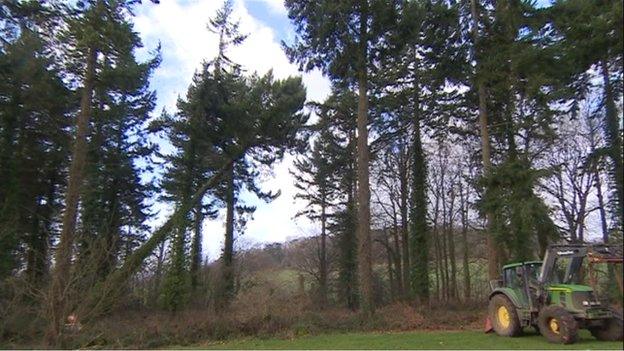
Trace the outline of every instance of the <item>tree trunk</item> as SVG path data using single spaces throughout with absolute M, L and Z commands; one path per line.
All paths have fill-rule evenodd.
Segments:
M 447 235 L 449 246 L 449 252 L 451 275 L 450 288 L 452 300 L 456 300 L 458 296 L 457 277 L 456 251 L 455 247 L 454 234 L 454 227 L 453 227 L 455 211 L 455 194 L 454 185 L 451 181 L 450 187 L 451 185 L 449 217 L 447 228 Z
M 401 236 L 402 242 L 401 242 L 403 266 L 402 275 L 402 286 L 404 298 L 408 298 L 411 294 L 410 269 L 409 244 L 408 231 L 408 191 L 409 193 L 407 168 L 405 150 L 403 143 L 401 143 L 399 171 L 400 191 L 400 202 L 401 224 Z
M 444 284 L 444 297 L 445 301 L 448 301 L 450 296 L 450 281 L 449 268 L 448 245 L 448 225 L 447 220 L 448 212 L 448 207 L 446 195 L 446 167 L 445 163 L 447 160 L 440 158 L 441 166 L 440 168 L 441 174 L 440 173 L 439 195 L 442 206 L 442 217 L 441 215 L 442 222 L 438 232 L 441 239 L 441 249 L 443 273 L 442 275 Z
M 448 226 L 447 236 L 448 234 L 449 252 L 450 263 L 451 275 L 450 287 L 451 295 L 452 300 L 456 300 L 458 295 L 457 280 L 457 271 L 456 256 L 455 258 L 456 253 L 454 240 L 453 229 L 452 223 Z
M 355 200 L 357 195 L 356 178 L 355 141 L 356 143 L 355 130 L 348 130 L 348 149 L 350 157 L 346 179 L 347 180 L 345 217 L 338 242 L 340 250 L 339 271 L 339 287 L 340 297 L 342 301 L 348 309 L 353 310 L 357 309 L 358 300 L 357 289 L 357 256 L 356 217 L 357 205 Z
M 439 217 L 439 209 L 440 197 L 436 193 L 435 199 L 433 225 L 433 230 L 432 234 L 434 239 L 435 262 L 436 272 L 436 278 L 437 300 L 441 301 L 444 294 L 444 278 L 442 268 L 442 258 L 441 247 L 438 232 L 439 234 L 439 225 L 438 221 Z
M 197 204 L 194 215 L 194 234 L 193 241 L 191 247 L 191 264 L 190 269 L 191 283 L 191 287 L 194 292 L 198 286 L 199 280 L 199 271 L 201 266 L 202 260 L 202 227 L 203 221 L 202 206 L 201 201 Z
M 328 269 L 327 265 L 326 242 L 326 214 L 325 195 L 322 199 L 321 212 L 321 238 L 319 270 L 319 283 L 320 301 L 322 306 L 326 305 L 327 299 L 327 285 Z
M 399 233 L 399 229 L 398 220 L 395 201 L 391 201 L 392 207 L 392 220 L 393 224 L 391 232 L 393 237 L 394 251 L 393 259 L 395 266 L 396 278 L 395 293 L 395 297 L 400 298 L 404 297 L 403 293 L 404 291 L 403 287 L 404 285 L 402 280 L 403 276 L 403 269 L 407 269 L 407 267 L 402 267 L 401 260 L 402 260 L 401 253 L 401 241 Z
M 460 199 L 461 213 L 462 235 L 462 243 L 463 249 L 462 264 L 464 279 L 464 299 L 467 303 L 471 298 L 471 285 L 469 263 L 469 256 L 468 252 L 469 250 L 467 237 L 468 225 L 467 215 L 468 207 L 467 203 L 469 198 L 467 191 L 464 194 L 463 183 L 460 182 Z
M 394 252 L 396 253 L 393 257 L 396 275 L 396 284 L 395 288 L 396 292 L 395 297 L 403 297 L 404 287 L 402 280 L 403 274 L 402 276 L 402 272 L 401 256 L 399 253 L 401 252 L 399 235 L 398 232 L 398 228 L 396 222 L 392 230 L 393 239 L 394 243 Z
M 442 263 L 443 271 L 444 293 L 444 297 L 445 301 L 448 301 L 450 296 L 450 285 L 449 268 L 448 247 L 447 243 L 446 226 L 445 220 L 443 220 L 442 226 L 440 231 L 438 232 L 441 237 L 441 243 Z M 443 218 L 445 217 L 445 213 L 443 211 Z
M 434 223 L 433 231 L 435 252 L 436 260 L 436 269 L 437 291 L 437 296 L 438 302 L 442 301 L 445 294 L 445 286 L 443 269 L 442 262 L 442 257 L 441 246 L 439 237 L 438 233 L 439 233 L 437 224 Z
M 584 241 L 584 232 L 586 212 L 586 200 L 582 200 L 581 203 L 578 215 L 578 226 L 577 224 L 578 232 L 578 236 L 577 236 L 579 243 L 583 243 Z
M 412 201 L 411 216 L 412 228 L 410 244 L 411 264 L 410 270 L 412 291 L 421 304 L 428 302 L 429 296 L 429 271 L 428 267 L 429 256 L 428 231 L 426 219 L 427 213 L 427 200 L 426 196 L 427 168 L 421 137 L 419 108 L 415 112 L 413 127 L 413 153 L 412 176 Z M 420 104 L 417 100 L 416 104 Z
M 488 123 L 487 100 L 487 94 L 484 82 L 479 76 L 478 46 L 479 34 L 478 30 L 479 16 L 477 4 L 477 0 L 471 0 L 472 28 L 472 33 L 474 45 L 475 59 L 477 63 L 477 76 L 475 77 L 479 103 L 479 122 L 482 150 L 483 176 L 489 176 L 491 169 L 491 156 Z M 486 213 L 486 242 L 488 257 L 488 277 L 490 280 L 497 279 L 499 275 L 498 270 L 498 255 L 499 251 L 498 246 L 495 240 L 492 236 L 492 222 L 491 214 Z
M 222 305 L 228 303 L 233 295 L 234 285 L 233 259 L 234 251 L 233 247 L 234 241 L 234 217 L 235 205 L 234 182 L 234 165 L 232 165 L 228 171 L 226 181 L 226 228 L 224 246 L 222 258 L 221 296 L 219 296 L 222 300 Z
M 434 243 L 435 265 L 434 269 L 435 277 L 435 295 L 436 301 L 440 302 L 441 290 L 441 284 L 439 270 L 439 261 L 438 244 L 437 239 L 438 238 L 434 239 Z
M 397 298 L 397 292 L 399 292 L 397 278 L 401 279 L 400 278 L 397 273 L 397 277 L 395 279 L 395 271 L 393 268 L 393 263 L 396 255 L 393 254 L 392 249 L 389 242 L 388 237 L 386 231 L 388 230 L 384 230 L 384 241 L 383 243 L 386 250 L 386 258 L 387 272 L 389 280 L 390 292 L 390 301 L 395 301 Z
M 152 296 L 152 300 L 155 301 L 158 299 L 158 295 L 160 291 L 161 282 L 163 273 L 163 268 L 165 257 L 165 245 L 166 241 L 163 240 L 158 247 L 158 253 L 156 257 L 157 258 L 156 267 L 154 274 L 154 282 Z
M 600 216 L 601 230 L 602 238 L 604 243 L 607 244 L 609 240 L 609 235 L 607 217 L 602 189 L 602 182 L 600 172 L 600 162 L 596 162 L 593 166 L 592 164 L 593 169 L 592 169 L 594 176 L 594 184 L 598 201 L 598 208 Z M 591 150 L 592 154 L 598 147 L 597 134 L 596 136 L 597 129 L 592 119 L 587 120 L 590 132 L 589 137 Z
M 156 248 L 161 243 L 178 227 L 180 223 L 185 221 L 187 215 L 203 197 L 207 190 L 214 187 L 222 178 L 232 166 L 233 161 L 229 161 L 221 168 L 194 193 L 188 202 L 181 204 L 165 223 L 150 236 L 148 240 L 139 247 L 130 255 L 126 259 L 121 267 L 117 269 L 107 276 L 105 280 L 88 291 L 84 300 L 79 307 L 77 314 L 83 323 L 93 319 L 113 307 L 120 293 L 130 277 L 133 274 L 139 269 L 144 261 Z
M 30 231 L 27 246 L 26 275 L 30 283 L 34 286 L 40 286 L 45 273 L 47 254 L 47 243 L 48 237 L 44 230 L 41 229 L 40 220 L 40 216 L 44 215 L 40 210 L 41 206 L 36 205 L 38 204 L 34 200 L 31 208 L 32 214 L 30 218 Z
M 34 241 L 29 249 L 33 251 L 34 256 L 28 261 L 27 272 L 31 272 L 28 276 L 32 285 L 36 287 L 40 287 L 44 285 L 49 277 L 49 257 L 50 233 L 53 227 L 54 205 L 57 198 L 57 185 L 59 165 L 55 164 L 47 171 L 46 182 L 47 190 L 45 196 L 46 202 L 42 205 L 36 205 L 37 212 L 33 219 L 33 232 L 36 236 Z
M 358 213 L 357 232 L 358 244 L 358 262 L 359 284 L 361 299 L 361 305 L 362 311 L 365 315 L 369 316 L 374 313 L 374 307 L 372 285 L 372 261 L 370 225 L 370 198 L 368 133 L 367 129 L 368 125 L 367 115 L 368 111 L 367 80 L 366 71 L 362 71 L 358 80 L 359 86 L 359 91 L 357 121 L 357 129 L 358 133 L 357 144 L 357 167 L 358 189 Z
M 40 205 L 40 222 L 38 227 L 40 246 L 38 247 L 37 260 L 34 267 L 35 272 L 33 284 L 41 286 L 41 284 L 49 278 L 49 256 L 50 234 L 53 227 L 54 205 L 57 199 L 57 181 L 59 168 L 53 167 L 50 171 L 47 177 L 48 181 L 46 185 L 47 186 L 46 201 L 45 205 Z
M 73 156 L 69 171 L 68 184 L 65 196 L 65 210 L 63 214 L 62 227 L 58 247 L 55 254 L 55 262 L 49 299 L 50 307 L 49 314 L 50 324 L 47 333 L 47 338 L 51 345 L 57 344 L 64 318 L 66 313 L 67 303 L 68 282 L 70 277 L 78 207 L 84 175 L 84 168 L 86 163 L 87 149 L 87 136 L 89 132 L 89 123 L 91 116 L 96 59 L 97 51 L 93 48 L 88 48 L 85 71 L 84 84 L 81 94 L 80 112 L 77 117 L 77 129 L 73 149 Z
M 614 95 L 612 90 L 608 65 L 608 62 L 605 58 L 601 63 L 605 98 L 605 105 L 606 109 L 604 125 L 605 131 L 605 138 L 607 142 L 607 147 L 609 151 L 609 155 L 613 163 L 613 168 L 612 175 L 615 186 L 617 203 L 616 206 L 620 225 L 624 224 L 624 173 L 622 147 L 622 140 L 620 134 L 620 126 L 617 109 L 614 99 Z
M 117 264 L 120 237 L 119 233 L 120 227 L 118 195 L 116 190 L 111 190 L 111 197 L 109 200 L 108 212 L 110 215 L 108 226 L 104 232 L 104 237 L 102 240 L 105 254 L 101 256 L 96 256 L 100 261 L 98 265 L 97 278 L 98 280 L 102 279 L 112 271 Z M 109 186 L 113 189 L 118 189 L 118 181 L 116 177 Z
M 186 249 L 187 225 L 186 218 L 182 221 L 177 223 L 177 226 L 173 230 L 174 233 L 171 242 L 170 249 L 171 255 L 163 290 L 165 298 L 163 301 L 166 308 L 172 312 L 177 312 L 186 302 L 186 296 L 189 291 L 188 280 L 187 252 Z
M 609 234 L 604 200 L 602 190 L 602 186 L 599 172 L 597 166 L 594 171 L 595 173 L 595 183 L 594 183 L 596 190 L 598 201 L 598 207 L 600 215 L 601 223 L 601 228 L 603 243 L 607 244 L 609 240 Z

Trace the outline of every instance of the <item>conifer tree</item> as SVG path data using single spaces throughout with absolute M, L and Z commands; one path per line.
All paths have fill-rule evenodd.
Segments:
M 318 67 L 333 78 L 341 80 L 351 86 L 357 86 L 358 91 L 357 138 L 357 191 L 358 273 L 362 312 L 367 315 L 374 313 L 372 282 L 372 268 L 370 222 L 369 148 L 368 142 L 369 86 L 370 73 L 379 52 L 378 48 L 388 30 L 395 21 L 395 6 L 385 1 L 369 0 L 300 2 L 295 0 L 287 0 L 285 4 L 298 36 L 292 46 L 284 46 L 291 60 L 300 64 L 300 68 L 308 71 Z
M 203 216 L 205 205 L 210 205 L 208 213 L 214 213 L 212 205 L 224 204 L 226 208 L 225 241 L 222 257 L 221 278 L 219 284 L 215 289 L 220 300 L 219 306 L 225 307 L 234 294 L 234 250 L 235 230 L 243 229 L 245 217 L 235 215 L 253 212 L 254 208 L 246 205 L 238 199 L 239 193 L 245 189 L 263 200 L 269 201 L 276 197 L 277 193 L 263 191 L 258 184 L 259 166 L 267 166 L 280 159 L 287 148 L 293 147 L 298 130 L 308 117 L 299 112 L 305 99 L 305 92 L 299 79 L 291 78 L 281 81 L 274 80 L 271 72 L 262 77 L 255 75 L 244 77 L 240 66 L 228 58 L 228 47 L 244 42 L 245 36 L 239 33 L 238 23 L 232 20 L 233 4 L 227 0 L 208 25 L 209 30 L 219 35 L 219 45 L 217 57 L 212 61 L 204 63 L 200 72 L 196 74 L 185 99 L 178 102 L 178 113 L 174 116 L 166 116 L 154 126 L 164 127 L 172 137 L 172 143 L 179 150 L 168 158 L 172 165 L 168 171 L 163 185 L 169 196 L 179 206 L 185 205 L 201 185 L 218 170 L 226 166 L 222 180 L 209 193 L 205 203 L 203 197 L 194 210 L 194 216 Z M 171 262 L 164 288 L 165 304 L 173 309 L 180 307 L 180 297 L 187 296 L 189 265 L 186 229 L 190 220 L 186 213 L 187 219 L 177 224 L 171 248 Z M 201 220 L 196 217 L 195 224 L 196 231 L 191 250 L 192 254 L 190 266 L 197 268 L 200 257 Z
M 282 158 L 285 151 L 291 148 L 299 147 L 300 142 L 297 137 L 299 129 L 304 125 L 308 117 L 300 111 L 305 100 L 305 91 L 300 78 L 289 78 L 282 80 L 274 80 L 272 71 L 261 77 L 254 75 L 244 81 L 246 94 L 236 106 L 224 106 L 222 114 L 223 118 L 218 130 L 213 133 L 213 142 L 228 157 L 235 159 L 226 176 L 224 185 L 226 208 L 226 231 L 225 244 L 222 257 L 222 277 L 219 296 L 226 303 L 234 296 L 234 273 L 233 269 L 235 230 L 244 228 L 244 218 L 238 217 L 239 225 L 235 229 L 236 214 L 251 212 L 256 209 L 242 203 L 239 199 L 239 193 L 244 189 L 267 203 L 279 196 L 280 192 L 264 191 L 259 184 L 260 176 L 260 169 L 271 165 Z M 257 149 L 239 151 L 241 146 L 251 142 L 258 144 Z
M 87 160 L 88 164 L 85 170 L 85 189 L 82 195 L 82 202 L 80 214 L 80 246 L 79 255 L 83 263 L 91 269 L 91 279 L 100 280 L 115 268 L 124 254 L 133 250 L 143 239 L 146 230 L 145 223 L 149 216 L 146 203 L 153 191 L 153 185 L 141 183 L 141 177 L 150 166 L 150 157 L 155 149 L 147 140 L 147 131 L 145 126 L 155 105 L 155 92 L 149 89 L 149 79 L 154 69 L 158 66 L 160 58 L 158 50 L 154 53 L 154 57 L 143 63 L 138 63 L 131 49 L 118 53 L 114 65 L 105 57 L 100 68 L 99 78 L 94 88 L 92 127 L 92 136 L 89 142 Z M 142 46 L 137 33 L 129 32 L 124 35 L 131 41 L 130 47 L 134 48 Z M 83 284 L 93 285 L 93 281 L 87 282 L 85 278 Z M 137 164 L 146 164 L 141 168 Z
M 327 229 L 335 238 L 337 253 L 337 265 L 338 274 L 337 279 L 338 297 L 342 304 L 350 309 L 356 309 L 359 304 L 359 299 L 357 275 L 358 270 L 357 257 L 358 252 L 356 230 L 356 178 L 355 137 L 357 105 L 357 96 L 352 92 L 339 85 L 335 85 L 332 90 L 332 94 L 321 104 L 316 104 L 316 109 L 319 119 L 313 129 L 326 136 L 331 142 L 325 150 L 328 151 L 326 155 L 334 176 L 332 180 L 335 190 L 335 199 L 331 210 L 332 215 L 327 224 Z
M 199 186 L 210 177 L 218 160 L 209 137 L 210 127 L 205 118 L 202 109 L 214 108 L 211 103 L 214 99 L 216 83 L 209 69 L 209 65 L 205 64 L 201 72 L 196 74 L 184 100 L 178 99 L 176 115 L 165 114 L 152 124 L 152 131 L 164 131 L 176 151 L 172 154 L 164 156 L 168 166 L 161 186 L 165 193 L 162 199 L 180 207 L 188 202 Z M 197 270 L 191 272 L 191 267 L 199 268 L 198 262 L 201 258 L 200 246 L 202 219 L 217 215 L 212 190 L 203 195 L 192 211 L 184 215 L 184 219 L 177 222 L 172 234 L 169 252 L 169 261 L 162 290 L 161 303 L 168 308 L 174 310 L 183 305 L 189 296 L 190 289 L 197 284 Z M 195 232 L 193 239 L 193 256 L 189 258 L 189 230 L 192 221 Z
M 478 101 L 478 123 L 480 132 L 481 146 L 481 152 L 483 171 L 483 176 L 489 176 L 492 165 L 491 154 L 491 146 L 488 117 L 487 92 L 486 88 L 482 61 L 484 52 L 481 44 L 480 31 L 482 24 L 480 6 L 480 0 L 470 0 L 471 33 L 472 47 L 472 53 L 471 57 L 475 64 L 472 82 L 473 90 L 476 90 Z M 500 255 L 496 239 L 492 230 L 492 214 L 485 211 L 484 215 L 486 222 L 486 243 L 488 254 L 488 279 L 497 279 L 499 272 L 498 268 Z
M 88 139 L 93 111 L 93 98 L 96 80 L 101 77 L 104 56 L 109 64 L 122 63 L 127 54 L 133 50 L 137 42 L 133 40 L 137 37 L 132 34 L 132 26 L 128 19 L 132 16 L 132 9 L 139 1 L 132 0 L 122 1 L 92 0 L 75 3 L 76 7 L 68 11 L 65 29 L 60 35 L 61 42 L 63 42 L 67 60 L 65 64 L 70 72 L 78 79 L 82 86 L 79 111 L 76 120 L 76 129 L 68 178 L 59 244 L 55 253 L 55 263 L 49 297 L 50 311 L 50 327 L 47 334 L 48 341 L 53 344 L 57 343 L 64 317 L 72 307 L 67 305 L 69 279 L 71 270 L 78 212 L 78 204 L 81 196 L 85 175 L 85 169 L 88 150 Z
M 55 233 L 56 214 L 62 189 L 68 149 L 68 114 L 73 105 L 71 93 L 63 84 L 60 71 L 54 69 L 46 44 L 37 33 L 22 24 L 18 38 L 7 42 L 0 52 L 0 74 L 3 78 L 0 86 L 0 279 L 15 270 L 24 267 L 31 282 L 40 286 L 47 277 L 49 262 L 48 249 Z
M 329 266 L 328 257 L 328 223 L 333 216 L 332 209 L 339 190 L 335 185 L 336 173 L 335 159 L 340 148 L 333 133 L 325 123 L 319 123 L 318 132 L 310 150 L 300 158 L 296 159 L 294 165 L 295 169 L 291 173 L 295 179 L 295 186 L 299 191 L 294 198 L 304 200 L 308 205 L 301 211 L 296 216 L 305 216 L 311 220 L 320 222 L 321 228 L 319 248 L 318 285 L 318 293 L 319 303 L 322 307 L 327 303 Z
M 550 102 L 556 101 L 558 97 L 559 76 L 555 69 L 559 55 L 547 46 L 548 40 L 540 34 L 544 24 L 536 19 L 539 10 L 527 3 L 510 1 L 497 2 L 487 15 L 489 30 L 483 40 L 482 72 L 488 92 L 488 126 L 494 146 L 492 157 L 499 162 L 492 167 L 490 175 L 486 175 L 481 183 L 485 191 L 481 204 L 482 212 L 491 214 L 491 228 L 497 241 L 505 244 L 506 252 L 516 259 L 524 259 L 536 247 L 542 254 L 550 241 L 557 238 L 559 234 L 549 216 L 549 209 L 536 192 L 537 181 L 543 173 L 533 161 L 539 158 L 544 146 L 553 142 L 553 126 L 558 116 L 551 108 Z

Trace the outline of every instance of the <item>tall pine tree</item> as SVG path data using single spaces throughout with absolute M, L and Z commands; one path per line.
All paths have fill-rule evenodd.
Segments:
M 287 0 L 285 4 L 288 10 L 288 14 L 295 27 L 297 36 L 292 46 L 284 46 L 291 60 L 300 64 L 300 68 L 308 71 L 318 67 L 333 78 L 353 86 L 357 86 L 358 92 L 357 136 L 357 201 L 358 273 L 362 312 L 367 315 L 374 313 L 373 295 L 372 246 L 370 225 L 369 144 L 368 146 L 369 84 L 370 74 L 379 53 L 378 46 L 383 40 L 389 29 L 395 22 L 395 4 L 377 0 L 325 1 L 303 2 L 292 0 Z

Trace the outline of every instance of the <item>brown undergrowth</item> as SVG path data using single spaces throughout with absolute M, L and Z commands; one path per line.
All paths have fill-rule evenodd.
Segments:
M 380 306 L 372 318 L 365 319 L 358 312 L 328 304 L 319 304 L 306 295 L 298 295 L 277 286 L 265 284 L 241 291 L 226 309 L 196 304 L 175 313 L 153 307 L 147 308 L 135 303 L 127 303 L 106 316 L 86 325 L 77 325 L 65 331 L 62 345 L 55 345 L 65 348 L 113 349 L 118 348 L 161 348 L 173 345 L 181 346 L 209 341 L 224 340 L 250 336 L 263 338 L 276 337 L 287 338 L 324 333 L 363 331 L 457 330 L 481 328 L 484 306 L 460 304 L 439 303 L 426 308 L 413 306 L 407 303 L 394 303 Z M 40 317 L 35 304 L 30 309 L 18 308 L 14 311 L 0 316 L 0 348 L 43 348 L 47 346 L 42 343 L 45 323 Z M 7 308 L 19 304 L 7 304 Z M 10 308 L 2 311 L 10 312 Z
M 481 325 L 483 314 L 481 310 L 469 307 L 419 309 L 403 303 L 397 303 L 379 308 L 373 318 L 364 320 L 357 312 L 340 308 L 316 309 L 304 299 L 295 298 L 279 303 L 260 303 L 253 306 L 233 304 L 229 310 L 218 314 L 207 308 L 189 309 L 175 313 L 159 311 L 143 311 L 139 310 L 118 312 L 76 332 L 67 339 L 66 347 L 91 348 L 156 348 L 177 345 L 181 346 L 213 340 L 224 340 L 246 336 L 263 337 L 281 337 L 286 338 L 330 332 L 375 331 L 444 330 L 478 329 Z

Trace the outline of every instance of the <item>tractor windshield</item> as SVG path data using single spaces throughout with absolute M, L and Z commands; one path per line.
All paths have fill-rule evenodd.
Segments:
M 582 282 L 582 266 L 584 258 L 587 254 L 587 250 L 585 246 L 561 245 L 553 247 L 547 251 L 544 259 L 540 277 L 540 282 L 548 284 L 578 284 Z
M 581 268 L 583 261 L 583 257 L 557 257 L 554 261 L 553 269 L 551 277 L 550 282 L 556 284 L 582 284 L 582 279 Z

